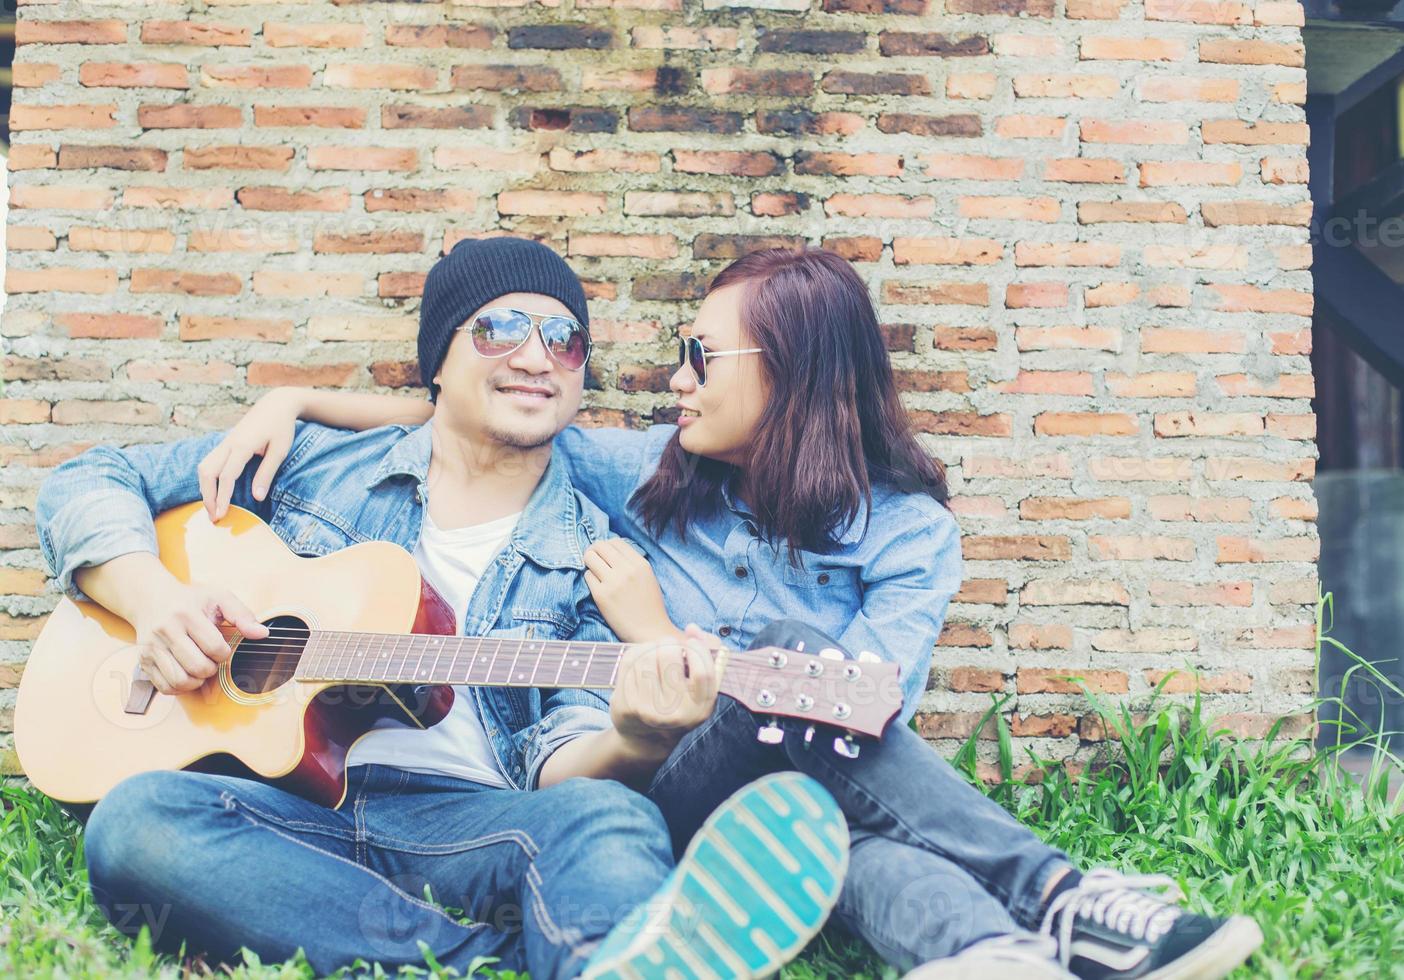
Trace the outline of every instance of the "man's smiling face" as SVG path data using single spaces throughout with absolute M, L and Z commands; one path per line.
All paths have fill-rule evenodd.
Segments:
M 441 388 L 436 411 L 447 415 L 458 432 L 474 433 L 494 443 L 523 449 L 544 445 L 571 422 L 579 408 L 583 394 L 584 370 L 567 370 L 546 350 L 535 325 L 526 343 L 505 357 L 484 357 L 475 349 L 471 332 L 472 322 L 485 309 L 504 307 L 539 315 L 573 316 L 569 308 L 553 297 L 531 293 L 513 293 L 494 298 L 468 318 L 455 334 L 435 381 Z

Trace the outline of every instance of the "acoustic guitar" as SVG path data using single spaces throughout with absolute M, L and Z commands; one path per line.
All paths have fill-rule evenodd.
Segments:
M 214 524 L 200 504 L 192 503 L 161 514 L 155 521 L 160 561 L 181 581 L 218 585 L 238 595 L 270 630 L 266 639 L 243 638 L 229 623 L 220 626 L 233 654 L 199 689 L 176 695 L 163 695 L 144 677 L 132 626 L 96 604 L 62 598 L 36 641 L 21 680 L 15 715 L 15 741 L 22 768 L 36 787 L 61 802 L 95 802 L 126 776 L 145 771 L 186 768 L 232 773 L 270 781 L 328 807 L 345 799 L 345 762 L 356 740 L 385 725 L 431 726 L 448 714 L 456 685 L 613 689 L 625 644 L 546 641 L 531 637 L 457 637 L 452 607 L 421 579 L 413 556 L 392 542 L 367 542 L 316 559 L 296 556 L 257 516 L 236 507 Z M 772 648 L 743 651 L 715 650 L 723 692 L 770 720 L 758 737 L 779 740 L 778 717 L 806 719 L 806 745 L 818 729 L 834 731 L 834 749 L 850 756 L 860 749 L 853 736 L 878 737 L 902 705 L 896 664 L 846 658 L 836 650 L 807 652 Z

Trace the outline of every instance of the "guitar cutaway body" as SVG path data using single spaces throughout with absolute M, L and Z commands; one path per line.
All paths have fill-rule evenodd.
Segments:
M 146 687 L 131 625 L 93 603 L 61 599 L 35 644 L 21 681 L 15 716 L 16 748 L 25 772 L 37 788 L 58 800 L 74 803 L 94 802 L 124 778 L 143 771 L 187 768 L 243 775 L 272 782 L 326 806 L 339 806 L 345 794 L 345 760 L 355 742 L 374 728 L 389 725 L 431 725 L 444 718 L 452 704 L 453 688 L 443 686 L 349 685 L 296 681 L 297 637 L 308 630 L 448 634 L 456 632 L 453 610 L 421 578 L 411 554 L 387 542 L 366 542 L 320 558 L 299 558 L 253 514 L 235 507 L 215 525 L 198 502 L 163 513 L 155 522 L 160 560 L 181 581 L 217 585 L 237 595 L 272 632 L 266 641 L 238 640 L 231 660 L 197 690 L 169 697 Z

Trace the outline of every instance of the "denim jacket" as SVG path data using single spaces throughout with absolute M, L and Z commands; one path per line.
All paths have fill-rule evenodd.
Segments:
M 556 456 L 569 466 L 573 483 L 606 512 L 616 532 L 643 544 L 676 624 L 696 623 L 738 649 L 749 646 L 758 631 L 777 619 L 797 619 L 827 633 L 853 654 L 867 651 L 899 665 L 904 704 L 898 719 L 905 724 L 919 708 L 928 683 L 933 653 L 950 602 L 962 583 L 960 531 L 950 511 L 927 495 L 874 486 L 870 509 L 863 508 L 854 524 L 839 534 L 836 547 L 824 553 L 801 551 L 802 565 L 791 564 L 786 545 L 763 540 L 747 507 L 724 486 L 717 509 L 692 521 L 684 537 L 671 525 L 652 536 L 629 501 L 634 493 L 654 472 L 676 426 L 656 424 L 647 431 L 569 427 L 556 437 Z
M 420 536 L 431 450 L 431 426 L 390 426 L 354 433 L 299 421 L 292 447 L 263 502 L 252 496 L 253 463 L 239 477 L 231 502 L 259 515 L 295 553 L 317 557 L 367 540 L 387 540 L 412 551 Z M 58 467 L 43 484 L 37 502 L 38 536 L 43 554 L 62 589 L 73 598 L 84 598 L 73 582 L 74 570 L 134 552 L 158 553 L 152 515 L 201 498 L 195 467 L 223 436 L 217 433 L 167 444 L 93 448 Z M 550 640 L 615 641 L 584 584 L 583 552 L 592 542 L 608 536 L 608 518 L 574 489 L 566 469 L 554 455 L 506 546 L 484 572 L 470 600 L 465 621 L 466 635 L 527 636 Z M 609 726 L 607 695 L 592 690 L 474 687 L 474 696 L 500 770 L 515 788 L 536 788 L 542 765 L 552 752 L 571 739 Z

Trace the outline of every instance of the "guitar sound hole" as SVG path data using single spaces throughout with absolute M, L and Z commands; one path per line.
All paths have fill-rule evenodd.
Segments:
M 263 694 L 275 690 L 293 678 L 309 635 L 309 628 L 305 622 L 295 616 L 279 616 L 265 622 L 270 634 L 262 640 L 244 639 L 237 646 L 230 663 L 230 676 L 236 688 L 247 694 Z

